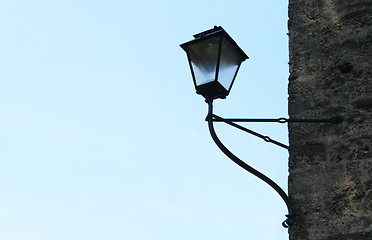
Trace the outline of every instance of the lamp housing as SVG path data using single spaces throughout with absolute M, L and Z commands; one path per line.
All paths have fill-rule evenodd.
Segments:
M 192 76 L 195 88 L 197 93 L 203 96 L 207 99 L 225 98 L 229 94 L 239 69 L 242 62 L 249 58 L 222 27 L 215 26 L 214 28 L 194 35 L 194 39 L 180 45 L 187 55 Z

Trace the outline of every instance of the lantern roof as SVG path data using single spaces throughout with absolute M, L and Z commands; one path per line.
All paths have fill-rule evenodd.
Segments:
M 210 37 L 212 37 L 218 34 L 220 34 L 224 36 L 234 47 L 240 54 L 242 58 L 242 62 L 243 61 L 249 58 L 244 52 L 237 44 L 227 32 L 220 26 L 214 26 L 214 28 L 198 33 L 192 36 L 196 39 L 194 39 L 192 40 L 182 44 L 180 46 L 183 50 L 187 52 L 187 47 L 192 44 L 196 43 Z

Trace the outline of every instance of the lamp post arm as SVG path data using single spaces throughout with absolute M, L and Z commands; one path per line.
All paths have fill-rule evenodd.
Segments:
M 213 121 L 211 117 L 207 118 L 209 130 L 212 138 L 216 144 L 224 154 L 230 158 L 231 160 L 244 169 L 262 180 L 272 187 L 281 197 L 284 201 L 286 205 L 288 210 L 288 214 L 286 215 L 287 219 L 282 223 L 283 227 L 287 228 L 293 225 L 293 213 L 292 206 L 289 199 L 288 195 L 273 181 L 269 178 L 246 163 L 233 154 L 230 150 L 228 150 L 225 146 L 219 139 L 214 129 Z M 209 107 L 209 111 L 208 115 L 213 115 L 213 99 L 206 99 Z
M 220 121 L 227 122 L 225 121 L 236 122 L 266 122 L 287 123 L 297 122 L 306 123 L 325 123 L 340 124 L 343 120 L 343 118 L 339 116 L 334 117 L 325 119 L 311 119 L 291 118 L 283 118 L 285 117 L 279 118 L 270 119 L 264 118 L 256 118 L 258 119 L 250 118 L 221 118 L 215 115 L 212 115 L 216 117 L 216 118 L 212 120 L 216 122 L 222 122 Z

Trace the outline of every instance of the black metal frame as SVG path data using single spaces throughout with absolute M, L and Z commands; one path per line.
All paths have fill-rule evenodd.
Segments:
M 242 62 L 249 58 L 244 52 L 231 37 L 221 26 L 216 26 L 209 30 L 193 35 L 194 39 L 185 43 L 181 44 L 180 47 L 186 52 L 190 69 L 194 84 L 197 93 L 207 98 L 211 98 L 215 99 L 220 98 L 225 99 L 229 94 L 231 89 L 241 65 Z M 190 57 L 189 49 L 188 49 L 190 45 L 197 43 L 216 36 L 220 37 L 219 38 L 219 45 L 216 62 L 216 68 L 215 77 L 213 81 L 201 85 L 197 85 L 196 77 L 194 71 Z M 219 75 L 220 61 L 221 57 L 222 45 L 223 41 L 228 41 L 235 49 L 241 56 L 241 60 L 236 70 L 231 83 L 229 89 L 225 89 L 218 80 Z
M 262 135 L 249 129 L 239 125 L 233 122 L 271 122 L 286 123 L 291 122 L 314 123 L 328 123 L 339 124 L 344 120 L 340 117 L 336 117 L 327 119 L 288 119 L 284 118 L 272 119 L 234 119 L 236 118 L 225 119 L 213 114 L 213 99 L 205 99 L 208 104 L 208 114 L 206 118 L 211 136 L 214 141 L 223 153 L 227 156 L 234 162 L 244 169 L 262 180 L 272 187 L 281 197 L 284 201 L 287 207 L 288 211 L 287 218 L 282 224 L 283 227 L 288 228 L 294 224 L 294 218 L 293 209 L 289 198 L 282 188 L 278 185 L 272 180 L 243 161 L 236 156 L 221 142 L 216 133 L 214 127 L 213 122 L 223 122 L 260 138 L 261 138 L 267 142 L 270 142 L 286 149 L 289 149 L 286 145 L 271 139 L 267 136 Z

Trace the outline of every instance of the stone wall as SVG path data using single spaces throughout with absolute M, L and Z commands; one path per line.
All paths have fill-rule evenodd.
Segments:
M 345 119 L 342 124 L 308 123 L 289 123 L 289 171 L 289 195 L 294 205 L 295 223 L 289 230 L 291 240 L 372 240 L 372 234 L 372 0 L 289 0 L 289 46 L 290 50 L 289 105 L 289 117 L 294 118 L 324 118 L 340 115 Z

